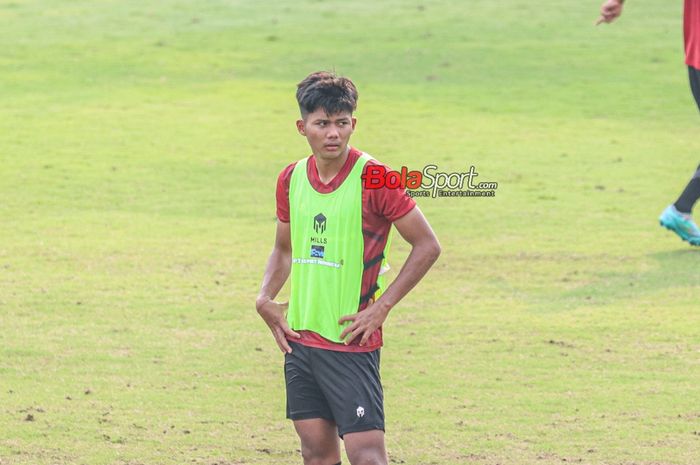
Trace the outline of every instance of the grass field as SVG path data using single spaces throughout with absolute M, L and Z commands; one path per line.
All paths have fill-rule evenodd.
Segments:
M 0 465 L 300 464 L 296 434 L 284 415 L 283 359 L 253 305 L 274 234 L 274 187 L 277 174 L 288 163 L 308 154 L 307 142 L 295 132 L 295 84 L 312 70 L 332 68 L 355 79 L 361 95 L 353 144 L 393 166 L 436 164 L 445 171 L 462 171 L 474 164 L 482 180 L 500 183 L 495 198 L 418 199 L 444 246 L 441 259 L 422 284 L 393 310 L 385 328 L 382 374 L 385 385 L 388 447 L 392 464 L 552 465 L 566 463 L 624 465 L 697 465 L 700 461 L 700 254 L 657 225 L 656 216 L 676 197 L 698 163 L 700 119 L 691 98 L 682 57 L 681 2 L 629 2 L 618 24 L 593 27 L 600 1 L 509 0 L 344 2 L 327 0 L 271 1 L 13 1 L 0 1 L 0 439 Z M 394 240 L 394 269 L 408 252 L 405 242 Z

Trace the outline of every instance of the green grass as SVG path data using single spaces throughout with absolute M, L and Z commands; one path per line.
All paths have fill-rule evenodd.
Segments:
M 443 256 L 424 282 L 393 311 L 386 325 L 382 367 L 386 398 L 387 440 L 392 464 L 527 464 L 694 465 L 700 456 L 700 334 L 698 253 L 656 225 L 657 216 L 677 195 L 699 160 L 698 120 L 682 63 L 681 2 L 630 2 L 617 24 L 594 28 L 599 2 L 502 0 L 347 2 L 316 0 L 253 2 L 20 1 L 0 3 L 0 424 L 0 464 L 299 464 L 297 436 L 284 416 L 283 360 L 253 304 L 273 239 L 275 179 L 282 167 L 308 153 L 305 140 L 295 133 L 295 83 L 313 70 L 332 68 L 353 78 L 359 87 L 358 129 L 352 143 L 395 167 L 437 164 L 446 171 L 462 171 L 475 164 L 481 180 L 500 183 L 495 199 L 418 199 L 443 244 Z M 395 269 L 409 250 L 397 239 L 393 251 Z

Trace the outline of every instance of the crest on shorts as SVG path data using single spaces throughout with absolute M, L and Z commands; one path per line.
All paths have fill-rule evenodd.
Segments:
M 357 417 L 363 417 L 365 413 L 365 411 L 363 407 L 359 405 L 356 411 Z

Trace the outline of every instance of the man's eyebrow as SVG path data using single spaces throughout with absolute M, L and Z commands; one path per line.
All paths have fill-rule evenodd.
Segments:
M 328 118 L 330 117 L 322 118 L 324 117 L 320 117 L 313 120 L 312 119 L 312 123 L 330 123 L 331 119 Z M 351 120 L 349 116 L 345 116 L 337 118 L 333 121 L 337 122 L 348 122 Z

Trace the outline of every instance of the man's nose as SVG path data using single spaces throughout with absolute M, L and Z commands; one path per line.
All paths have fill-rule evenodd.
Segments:
M 334 139 L 339 138 L 339 133 L 336 127 L 335 126 L 331 126 L 326 134 L 326 137 L 330 139 Z

